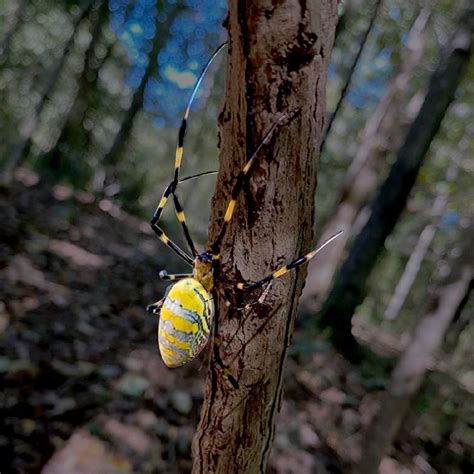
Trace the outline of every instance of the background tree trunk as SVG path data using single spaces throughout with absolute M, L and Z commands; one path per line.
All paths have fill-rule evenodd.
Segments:
M 11 17 L 7 18 L 5 35 L 0 44 L 0 65 L 4 65 L 7 61 L 10 53 L 10 49 L 11 41 L 16 32 L 20 29 L 28 4 L 28 0 L 20 0 L 17 7 L 15 11 Z
M 426 27 L 432 11 L 426 7 L 419 15 L 411 30 L 399 64 L 382 98 L 375 108 L 361 134 L 358 150 L 346 174 L 337 207 L 333 215 L 324 228 L 318 243 L 323 242 L 330 236 L 342 229 L 344 233 L 314 261 L 309 264 L 307 281 L 301 302 L 308 310 L 319 309 L 318 305 L 329 290 L 348 242 L 352 234 L 351 230 L 361 210 L 372 196 L 380 179 L 380 173 L 389 154 L 396 151 L 400 145 L 409 120 L 407 116 L 405 96 L 407 89 L 422 58 L 426 42 Z M 420 102 L 417 110 L 409 112 L 416 114 L 419 110 Z
M 358 46 L 358 51 L 349 70 L 344 84 L 341 91 L 339 99 L 333 112 L 330 117 L 324 132 L 320 147 L 320 153 L 322 153 L 327 137 L 331 130 L 333 124 L 345 100 L 346 95 L 349 89 L 354 74 L 367 41 L 373 28 L 378 13 L 383 2 L 383 0 L 376 0 L 375 6 L 367 28 L 363 34 Z
M 90 0 L 86 2 L 82 11 L 74 22 L 73 31 L 66 44 L 60 57 L 53 68 L 48 75 L 39 100 L 31 116 L 26 118 L 25 122 L 22 127 L 23 131 L 19 141 L 13 148 L 3 168 L 5 182 L 9 182 L 14 169 L 22 164 L 28 156 L 30 149 L 33 135 L 38 126 L 40 116 L 55 87 L 59 80 L 61 72 L 63 69 L 70 51 L 74 44 L 74 39 L 78 29 L 83 20 L 87 18 L 93 7 L 96 0 Z
M 357 471 L 361 474 L 376 474 L 380 463 L 395 437 L 412 399 L 421 386 L 429 363 L 440 345 L 449 326 L 469 290 L 470 284 L 474 276 L 474 245 L 472 239 L 474 228 L 474 219 L 471 218 L 470 225 L 466 228 L 463 240 L 463 249 L 459 252 L 450 252 L 457 257 L 451 259 L 450 266 L 450 274 L 440 287 L 432 304 L 434 308 L 420 320 L 416 327 L 411 340 L 407 348 L 400 358 L 393 372 L 378 413 L 368 431 L 364 443 L 363 457 Z
M 177 4 L 167 13 L 165 22 L 160 22 L 160 14 L 164 7 L 163 1 L 161 1 L 157 3 L 157 10 L 155 26 L 155 33 L 151 49 L 148 58 L 148 63 L 139 85 L 133 95 L 130 105 L 123 118 L 119 130 L 116 135 L 110 148 L 104 156 L 102 160 L 103 172 L 103 177 L 97 177 L 96 182 L 99 183 L 99 189 L 104 184 L 110 184 L 114 181 L 113 169 L 116 164 L 132 130 L 135 117 L 138 112 L 142 109 L 144 100 L 145 92 L 149 79 L 157 73 L 159 65 L 157 57 L 160 49 L 164 47 L 168 38 L 166 33 L 169 30 L 181 7 Z
M 451 102 L 465 66 L 468 63 L 471 51 L 474 16 L 474 9 L 469 9 L 465 13 L 459 23 L 456 31 L 450 40 L 442 59 L 431 79 L 428 91 L 420 111 L 412 125 L 386 180 L 380 189 L 372 207 L 370 218 L 356 239 L 347 259 L 336 276 L 334 285 L 320 313 L 321 322 L 332 329 L 331 338 L 336 347 L 349 358 L 357 360 L 360 355 L 359 349 L 351 330 L 351 319 L 357 307 L 363 300 L 366 294 L 366 281 L 383 247 L 385 240 L 392 230 L 405 207 L 409 194 L 415 183 L 418 173 L 431 142 L 438 130 L 448 107 Z
M 271 125 L 285 112 L 301 109 L 290 124 L 278 130 L 271 146 L 265 147 L 238 200 L 236 213 L 227 230 L 223 241 L 221 275 L 227 284 L 220 283 L 229 290 L 233 288 L 232 282 L 256 280 L 309 250 L 312 238 L 317 159 L 324 119 L 326 73 L 332 46 L 337 18 L 335 0 L 323 0 L 317 3 L 291 0 L 276 3 L 268 0 L 250 2 L 228 2 L 229 56 L 226 99 L 220 118 L 221 165 L 213 205 L 210 232 L 211 243 L 217 234 L 228 201 L 233 179 L 242 168 Z M 193 442 L 193 473 L 264 473 L 274 436 L 276 416 L 280 406 L 282 377 L 299 296 L 303 285 L 305 270 L 300 269 L 286 275 L 274 285 L 264 304 L 244 313 L 227 308 L 220 303 L 218 336 L 221 356 L 240 385 L 238 390 L 230 385 L 212 355 L 206 391 L 199 427 Z M 253 301 L 256 295 L 244 295 L 244 301 Z
M 435 198 L 431 211 L 430 221 L 423 229 L 412 252 L 388 305 L 384 315 L 385 320 L 393 320 L 397 318 L 409 294 L 422 263 L 424 260 L 436 233 L 441 217 L 445 210 L 448 203 L 450 191 L 450 184 L 455 182 L 458 175 L 458 163 L 456 162 L 449 167 L 446 173 L 446 182 L 444 187 L 440 193 Z
M 99 42 L 103 32 L 108 26 L 109 8 L 108 1 L 102 0 L 99 4 L 99 9 L 93 30 L 91 40 L 84 56 L 84 64 L 82 72 L 78 80 L 76 93 L 70 109 L 55 145 L 47 154 L 48 165 L 52 170 L 60 168 L 62 157 L 67 157 L 67 160 L 81 162 L 81 156 L 87 151 L 86 144 L 87 140 L 83 124 L 89 105 L 89 97 L 96 84 L 100 70 L 111 52 L 114 43 L 104 39 L 105 43 L 106 53 L 99 58 L 96 54 L 96 48 Z

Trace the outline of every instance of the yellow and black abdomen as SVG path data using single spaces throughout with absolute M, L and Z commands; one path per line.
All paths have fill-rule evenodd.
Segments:
M 194 278 L 185 278 L 172 286 L 166 297 L 161 309 L 158 333 L 159 348 L 164 363 L 171 368 L 179 367 L 194 359 L 202 351 L 209 339 L 211 329 L 214 310 L 213 302 L 209 294 L 200 282 Z

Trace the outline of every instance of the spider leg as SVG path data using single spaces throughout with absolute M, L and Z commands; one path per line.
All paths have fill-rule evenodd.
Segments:
M 163 270 L 159 272 L 159 276 L 161 280 L 173 281 L 182 279 L 190 277 L 192 277 L 192 274 L 168 274 L 166 270 Z
M 196 257 L 198 254 L 188 228 L 186 224 L 186 220 L 184 212 L 176 194 L 173 192 L 173 197 L 176 214 L 177 218 L 181 225 L 187 242 L 193 256 Z
M 194 257 L 198 255 L 186 224 L 184 212 L 180 204 L 177 196 L 171 191 L 175 182 L 173 181 L 168 184 L 156 209 L 151 220 L 150 224 L 155 233 L 158 233 L 154 228 L 160 219 L 161 215 L 170 195 L 173 194 L 174 203 L 177 217 L 182 226 L 186 239 Z M 194 179 L 199 177 L 217 173 L 217 171 L 212 170 L 185 177 L 177 182 L 179 183 Z M 169 239 L 163 231 L 161 234 L 158 234 L 159 238 L 163 241 L 165 237 Z M 188 258 L 184 259 L 189 263 Z M 181 254 L 179 255 L 183 258 Z M 164 233 L 164 237 L 159 236 L 163 236 Z M 166 242 L 164 242 L 167 246 Z
M 166 296 L 152 304 L 148 305 L 146 309 L 149 314 L 158 314 L 165 300 Z
M 152 229 L 161 241 L 178 255 L 190 265 L 193 266 L 194 260 L 166 235 L 164 231 L 156 223 L 151 225 Z
M 276 129 L 293 118 L 299 110 L 299 108 L 289 113 L 282 114 L 272 125 L 244 167 L 239 173 L 235 179 L 233 187 L 231 191 L 231 197 L 229 202 L 219 231 L 211 247 L 211 251 L 215 258 L 219 258 L 220 250 L 220 246 L 227 227 L 233 216 L 237 199 L 247 176 L 259 155 L 260 150 L 270 141 L 273 136 Z
M 257 300 L 248 303 L 244 306 L 242 307 L 236 308 L 237 311 L 241 311 L 245 312 L 247 311 L 252 307 L 256 305 L 260 305 L 263 304 L 271 289 L 273 282 L 272 280 L 271 280 L 261 285 L 265 287 L 263 291 Z
M 179 182 L 179 174 L 182 161 L 184 140 L 186 132 L 188 119 L 192 104 L 201 83 L 208 69 L 215 58 L 227 43 L 223 43 L 213 54 L 204 67 L 194 87 L 186 107 L 178 134 L 177 145 L 175 153 L 175 167 L 173 180 L 166 188 L 151 220 L 150 224 L 153 230 L 163 242 L 182 258 L 192 265 L 193 259 L 182 250 L 168 238 L 163 230 L 157 225 L 159 221 L 164 208 L 171 194 L 173 194 L 175 208 L 178 219 L 182 226 L 187 241 L 194 256 L 198 255 L 188 229 L 186 225 L 184 212 L 175 195 L 175 191 Z
M 341 235 L 343 231 L 341 230 L 332 236 L 328 239 L 316 249 L 303 256 L 302 256 L 288 264 L 281 267 L 269 275 L 256 282 L 252 283 L 237 283 L 236 287 L 240 290 L 253 290 L 261 287 L 270 282 L 274 279 L 279 278 L 291 270 L 309 261 L 324 248 L 334 240 Z

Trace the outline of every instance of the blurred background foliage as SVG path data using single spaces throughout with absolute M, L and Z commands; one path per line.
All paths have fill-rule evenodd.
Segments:
M 200 71 L 214 49 L 225 40 L 226 0 L 108 0 L 55 2 L 47 0 L 0 0 L 0 169 L 14 174 L 26 169 L 35 172 L 43 182 L 83 191 L 112 203 L 141 219 L 148 219 L 172 173 L 177 132 L 188 97 Z M 454 99 L 430 148 L 408 203 L 370 277 L 368 295 L 356 313 L 358 331 L 365 343 L 386 338 L 388 352 L 400 350 L 429 294 L 443 276 L 445 261 L 456 246 L 474 201 L 474 108 L 474 65 L 472 58 Z M 407 36 L 423 8 L 429 12 L 421 58 L 411 70 L 407 86 L 396 100 L 404 111 L 399 127 L 412 122 L 431 75 L 466 3 L 452 0 L 394 0 L 382 3 L 357 65 L 353 63 L 378 1 L 371 0 L 353 0 L 340 3 L 341 20 L 328 74 L 327 91 L 328 117 L 334 109 L 347 82 L 347 92 L 327 138 L 321 157 L 316 199 L 316 233 L 318 237 L 335 211 L 348 168 L 364 137 L 361 132 L 383 96 L 406 53 Z M 456 418 L 458 438 L 449 441 L 458 461 L 437 472 L 471 472 L 474 461 L 474 419 L 464 418 L 466 408 L 455 396 L 432 387 L 458 385 L 474 394 L 474 328 L 472 321 L 474 306 L 471 295 L 460 317 L 448 332 L 446 345 L 439 356 L 446 378 L 425 385 L 412 410 L 413 420 L 406 426 L 414 426 L 430 461 L 438 455 L 436 451 L 447 449 L 443 423 Z M 185 148 L 184 175 L 218 169 L 217 117 L 222 106 L 225 78 L 225 53 L 214 63 L 199 92 L 191 114 Z M 206 240 L 214 176 L 207 176 L 183 185 L 182 199 L 192 233 L 203 246 Z M 387 318 L 384 313 L 422 230 L 433 221 L 437 229 L 410 291 L 397 317 Z M 365 362 L 358 375 L 367 390 L 383 387 L 388 373 L 375 363 Z M 295 360 L 304 365 L 307 356 L 325 344 L 323 335 L 311 340 L 302 328 L 294 349 Z M 379 183 L 387 173 L 398 150 L 393 148 L 380 166 Z M 167 227 L 179 243 L 181 235 L 172 215 L 165 215 Z M 179 263 L 162 248 L 159 258 L 170 268 L 179 268 Z M 444 208 L 433 217 L 433 202 L 443 193 L 447 196 Z M 315 314 L 306 310 L 300 319 L 303 328 Z M 354 237 L 363 224 L 363 214 L 350 230 Z M 283 450 L 284 441 L 277 439 L 276 452 Z M 449 177 L 446 170 L 455 168 L 455 180 Z M 393 136 L 404 133 L 394 129 Z

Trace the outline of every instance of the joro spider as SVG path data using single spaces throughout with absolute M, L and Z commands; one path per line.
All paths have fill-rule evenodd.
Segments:
M 179 175 L 182 161 L 184 140 L 191 106 L 200 85 L 211 63 L 226 45 L 224 42 L 213 54 L 204 67 L 193 89 L 185 111 L 179 131 L 175 156 L 174 178 L 165 189 L 150 223 L 153 230 L 161 241 L 192 267 L 192 274 L 168 274 L 166 270 L 160 271 L 159 275 L 162 280 L 177 281 L 168 287 L 163 298 L 147 307 L 148 313 L 159 314 L 158 341 L 159 348 L 164 364 L 171 368 L 180 367 L 196 358 L 206 346 L 213 330 L 217 325 L 214 303 L 217 299 L 216 275 L 218 275 L 221 243 L 228 225 L 234 213 L 236 202 L 245 180 L 257 159 L 260 151 L 271 139 L 278 127 L 295 116 L 295 112 L 291 114 L 286 113 L 274 122 L 244 167 L 235 178 L 229 202 L 218 234 L 208 250 L 198 254 L 187 226 L 184 211 L 175 192 L 179 183 L 184 181 L 217 172 L 212 171 L 186 177 L 180 180 Z M 262 303 L 266 296 L 273 280 L 281 277 L 291 270 L 307 262 L 343 232 L 341 231 L 331 237 L 315 250 L 297 259 L 255 282 L 241 282 L 234 284 L 237 290 L 249 292 L 259 288 L 265 287 L 258 300 L 239 309 L 247 309 L 254 304 Z M 180 223 L 192 256 L 172 241 L 158 224 L 163 211 L 170 197 L 173 201 L 177 218 Z M 230 382 L 236 389 L 240 386 L 224 365 L 217 350 L 215 358 Z M 220 292 L 229 306 L 228 298 Z

